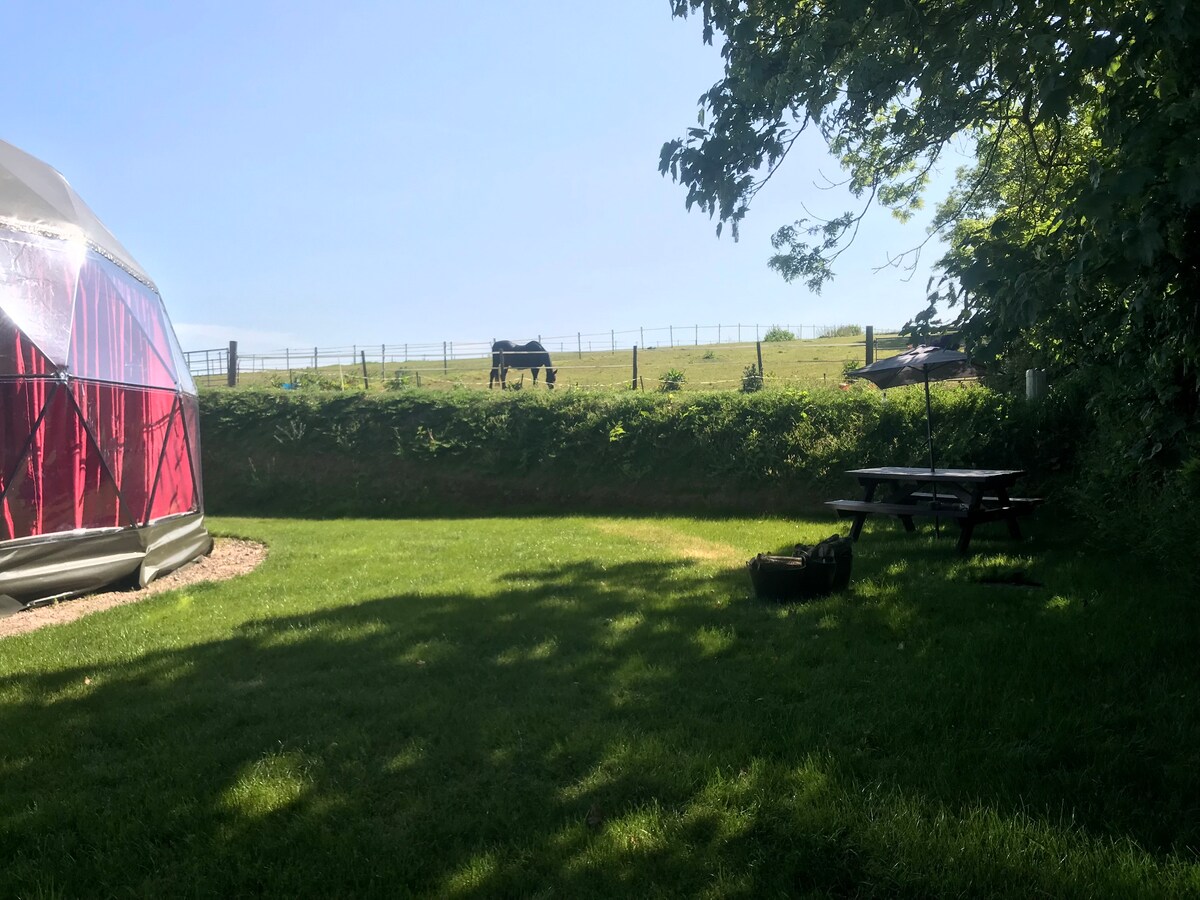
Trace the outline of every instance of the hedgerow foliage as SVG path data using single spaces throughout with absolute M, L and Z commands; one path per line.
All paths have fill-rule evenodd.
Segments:
M 924 398 L 919 388 L 881 392 L 863 383 L 845 391 L 826 389 L 697 394 L 554 392 L 400 392 L 381 395 L 210 391 L 201 402 L 206 492 L 210 512 L 310 515 L 385 515 L 585 508 L 779 510 L 800 508 L 834 496 L 857 496 L 858 489 L 843 470 L 868 465 L 927 465 Z M 1061 408 L 1053 402 L 1031 409 L 1022 400 L 981 387 L 934 386 L 933 401 L 938 465 L 1028 468 L 1035 485 L 1068 466 L 1075 407 Z

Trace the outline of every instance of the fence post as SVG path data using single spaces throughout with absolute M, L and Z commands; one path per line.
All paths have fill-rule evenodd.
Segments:
M 875 360 L 874 333 L 873 326 L 869 325 L 865 327 L 866 357 L 866 365 L 872 364 Z
M 698 347 L 698 323 L 693 327 L 695 327 L 694 340 L 694 345 Z
M 611 345 L 611 351 L 615 356 L 615 329 L 610 331 Z
M 227 376 L 227 384 L 230 388 L 236 386 L 237 382 L 238 366 L 237 341 L 229 341 Z
M 443 341 L 443 365 L 444 375 L 448 375 L 447 345 L 447 342 Z
M 290 359 L 290 349 L 285 348 L 285 355 L 286 365 L 289 373 L 288 378 L 289 385 L 295 382 L 294 381 Z
M 669 331 L 670 345 L 673 349 L 674 344 L 673 343 L 673 326 L 669 326 Z
M 633 345 L 633 365 L 631 389 L 636 391 L 638 380 L 638 345 Z
M 763 364 L 761 346 L 761 342 L 756 341 L 756 349 L 758 365 L 759 378 L 764 380 L 764 387 L 765 385 L 765 373 L 763 368 Z
M 644 330 L 643 326 L 639 326 L 639 345 L 644 347 Z
M 577 332 L 577 355 L 580 360 L 582 356 L 581 333 Z
M 386 346 L 384 343 L 381 347 L 381 381 L 386 381 Z
M 314 346 L 313 351 L 313 361 L 314 375 L 318 366 L 318 348 Z
M 740 322 L 737 326 L 737 342 L 741 344 L 741 325 Z

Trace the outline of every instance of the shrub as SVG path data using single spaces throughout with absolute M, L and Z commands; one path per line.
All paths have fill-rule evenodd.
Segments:
M 758 369 L 757 365 L 753 363 L 745 367 L 742 377 L 740 390 L 744 393 L 750 393 L 762 390 L 764 381 L 763 375 Z
M 315 370 L 299 370 L 294 372 L 291 383 L 295 389 L 325 391 L 341 391 L 345 389 L 342 381 L 325 375 Z M 274 387 L 282 387 L 285 382 L 282 375 L 277 375 L 270 380 Z
M 777 342 L 792 341 L 796 339 L 795 334 L 778 326 L 774 326 L 766 332 L 762 339 L 765 342 Z
M 924 394 L 920 386 L 881 392 L 864 390 L 792 389 L 731 392 L 660 393 L 401 391 L 383 393 L 291 391 L 203 391 L 201 398 L 203 464 L 208 507 L 213 514 L 356 515 L 468 514 L 519 507 L 544 511 L 571 508 L 777 509 L 858 490 L 844 470 L 872 464 L 921 465 L 926 459 Z M 1018 397 L 983 388 L 934 385 L 933 399 L 939 465 L 1028 469 L 1021 490 L 1041 494 L 1043 479 L 1073 464 L 1083 404 L 1031 406 Z
M 853 337 L 863 335 L 864 331 L 863 326 L 851 324 L 852 325 L 843 325 L 825 328 L 820 335 L 821 338 L 842 337 Z
M 659 390 L 663 392 L 671 392 L 681 390 L 686 381 L 686 376 L 681 370 L 675 369 L 670 369 L 659 378 L 660 385 Z
M 415 386 L 415 374 L 401 369 L 396 371 L 385 381 L 384 386 L 386 390 L 403 390 Z

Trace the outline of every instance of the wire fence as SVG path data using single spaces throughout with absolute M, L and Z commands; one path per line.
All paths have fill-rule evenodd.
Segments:
M 759 365 L 761 347 L 768 348 L 758 372 L 770 381 L 828 379 L 853 362 L 861 366 L 866 356 L 865 331 L 883 332 L 856 326 L 699 324 L 564 335 L 534 336 L 548 351 L 560 385 L 603 388 L 659 386 L 662 374 L 656 368 L 690 366 L 683 382 L 690 388 L 720 389 L 741 387 L 747 365 Z M 201 385 L 274 384 L 283 387 L 367 388 L 376 387 L 490 387 L 492 341 L 477 340 L 280 349 L 266 353 L 239 354 L 235 340 L 228 347 L 184 352 L 192 375 Z M 533 385 L 529 372 L 514 369 L 509 372 L 508 386 L 519 388 Z

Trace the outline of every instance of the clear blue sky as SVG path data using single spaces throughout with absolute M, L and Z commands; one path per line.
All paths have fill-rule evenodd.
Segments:
M 794 156 L 756 201 L 738 243 L 714 235 L 713 222 L 684 208 L 684 190 L 656 172 L 659 148 L 695 122 L 697 97 L 721 75 L 719 54 L 701 42 L 698 21 L 672 20 L 666 0 L 577 3 L 548 0 L 440 4 L 405 2 L 48 3 L 12 3 L 5 14 L 7 90 L 1 137 L 58 168 L 159 285 L 185 350 L 215 347 L 235 338 L 248 353 L 290 347 L 532 337 L 699 323 L 900 324 L 922 307 L 928 265 L 939 253 L 931 244 L 915 277 L 872 269 L 925 238 L 924 221 L 900 225 L 881 210 L 872 215 L 853 249 L 839 260 L 837 281 L 818 297 L 767 269 L 770 233 L 809 209 L 831 217 L 849 207 L 843 195 L 814 185 L 838 169 L 816 140 Z

